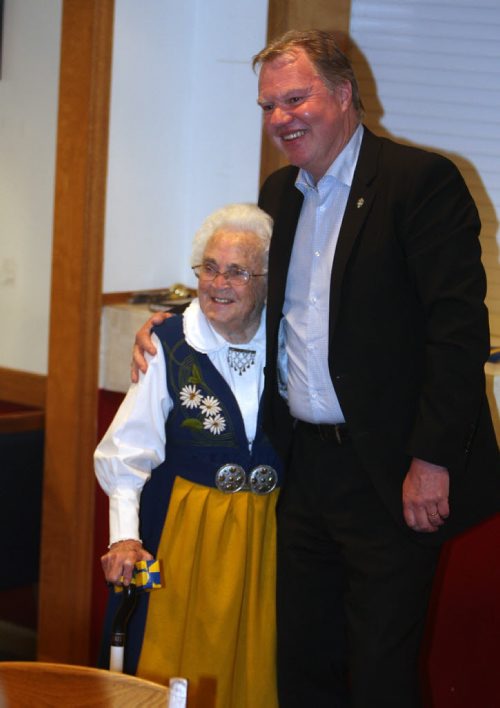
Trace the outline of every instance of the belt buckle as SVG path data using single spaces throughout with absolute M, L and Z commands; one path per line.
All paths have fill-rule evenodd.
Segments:
M 225 493 L 234 493 L 243 490 L 246 486 L 246 474 L 244 469 L 240 465 L 233 463 L 226 463 L 217 470 L 215 477 L 215 486 L 221 491 Z
M 317 424 L 311 424 L 317 435 L 324 442 L 333 441 L 340 446 L 344 444 L 345 440 L 344 436 L 342 434 L 342 428 L 343 424 L 325 424 L 319 423 Z
M 278 481 L 278 476 L 276 470 L 272 467 L 268 465 L 259 465 L 252 469 L 247 477 L 246 473 L 242 466 L 235 463 L 226 463 L 219 468 L 215 475 L 215 485 L 219 491 L 230 494 L 242 491 L 249 491 L 257 495 L 265 495 L 270 493 L 276 488 Z
M 249 474 L 248 481 L 250 489 L 252 492 L 258 495 L 263 495 L 268 494 L 276 488 L 278 480 L 277 472 L 274 468 L 268 465 L 259 465 L 252 470 Z

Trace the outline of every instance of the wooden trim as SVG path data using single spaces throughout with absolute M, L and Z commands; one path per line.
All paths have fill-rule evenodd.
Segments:
M 268 41 L 291 29 L 303 29 L 318 28 L 335 30 L 338 34 L 341 44 L 345 41 L 349 32 L 351 5 L 351 0 L 298 0 L 269 0 L 268 19 Z M 269 140 L 263 131 L 261 151 L 260 185 L 274 171 L 288 164 L 288 162 L 284 156 Z
M 102 279 L 102 267 L 114 0 L 63 0 L 61 52 L 52 271 L 51 314 L 47 392 L 38 646 L 38 658 L 42 660 L 82 664 L 89 662 L 95 482 L 92 458 L 97 436 L 98 361 Z
M 140 291 L 120 291 L 108 293 L 103 293 L 101 298 L 102 306 L 106 306 L 125 303 L 128 303 L 132 297 L 137 295 Z M 160 289 L 149 289 L 146 291 L 141 291 L 144 293 L 146 292 L 153 295 L 156 293 L 165 293 L 166 289 L 161 287 Z
M 41 408 L 45 408 L 47 376 L 35 374 L 23 371 L 0 367 L 0 399 L 11 402 L 34 407 Z
M 101 301 L 103 307 L 106 306 L 118 304 L 127 303 L 133 295 L 135 291 L 122 291 L 124 292 L 103 293 Z
M 197 289 L 180 284 L 176 284 L 168 288 L 160 288 L 137 291 L 120 291 L 102 294 L 101 302 L 103 307 L 105 306 L 128 303 L 134 298 L 138 296 L 145 296 L 152 297 L 159 296 L 166 297 L 168 296 L 174 299 L 179 296 L 182 300 L 187 294 L 191 297 L 196 297 L 197 293 Z M 179 290 L 176 295 L 175 289 Z M 173 289 L 174 293 L 172 294 Z
M 39 410 L 37 411 L 30 411 L 14 412 L 0 415 L 0 434 L 22 432 L 34 430 L 42 430 L 44 427 L 44 412 Z

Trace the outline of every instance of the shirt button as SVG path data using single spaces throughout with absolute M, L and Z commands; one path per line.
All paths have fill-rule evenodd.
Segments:
M 315 251 L 314 253 L 315 257 L 319 257 L 320 255 L 320 251 Z

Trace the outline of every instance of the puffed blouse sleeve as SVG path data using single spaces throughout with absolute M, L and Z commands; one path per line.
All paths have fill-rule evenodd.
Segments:
M 158 353 L 152 357 L 146 353 L 148 368 L 145 374 L 140 373 L 138 383 L 131 385 L 111 424 L 94 453 L 95 472 L 100 485 L 110 499 L 110 544 L 123 539 L 139 539 L 139 507 L 141 492 L 153 469 L 164 461 L 166 441 L 165 422 L 172 407 L 172 402 L 168 394 L 163 349 L 157 336 L 153 333 L 152 338 Z

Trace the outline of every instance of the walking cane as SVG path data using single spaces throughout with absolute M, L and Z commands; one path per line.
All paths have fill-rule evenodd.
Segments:
M 128 622 L 135 608 L 138 593 L 162 588 L 159 560 L 149 560 L 147 561 L 139 561 L 135 565 L 131 582 L 127 587 L 115 586 L 115 592 L 122 593 L 122 600 L 112 623 L 110 654 L 110 671 L 123 672 L 124 654 L 126 639 L 126 633 Z M 171 677 L 169 683 L 169 700 L 167 708 L 185 708 L 187 699 L 188 683 L 187 679 L 179 677 Z
M 159 560 L 143 560 L 137 562 L 134 567 L 131 583 L 127 587 L 115 585 L 114 590 L 122 595 L 122 599 L 112 623 L 110 654 L 110 671 L 123 672 L 124 656 L 127 626 L 136 604 L 138 593 L 155 589 L 161 588 L 161 577 Z
M 128 621 L 135 607 L 136 601 L 136 588 L 135 584 L 131 584 L 123 588 L 122 593 L 122 599 L 115 616 L 112 625 L 109 668 L 111 671 L 122 673 L 123 672 L 126 631 Z

